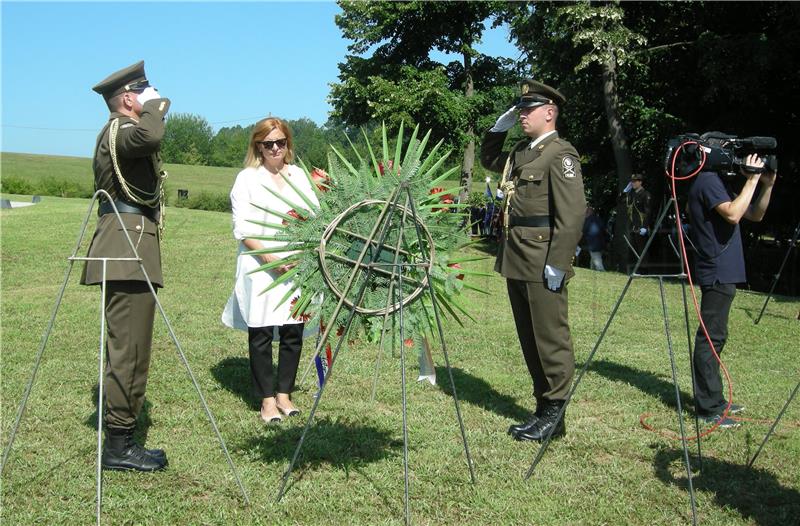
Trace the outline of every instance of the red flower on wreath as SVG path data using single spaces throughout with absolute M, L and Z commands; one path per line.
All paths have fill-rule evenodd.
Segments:
M 305 220 L 305 218 L 300 215 L 299 214 L 296 210 L 292 209 L 287 212 L 287 214 L 295 219 L 301 220 Z M 288 220 L 284 219 L 282 223 L 284 226 L 288 224 Z
M 298 313 L 292 314 L 292 318 L 302 321 L 304 323 L 311 319 L 311 314 L 306 312 L 302 313 Z M 290 303 L 290 312 L 293 312 L 297 303 L 299 299 L 299 296 L 292 299 Z
M 454 196 L 451 194 L 443 194 L 438 197 L 441 204 L 450 205 L 454 203 Z M 444 188 L 440 187 L 432 187 L 429 193 L 431 195 L 438 194 L 444 191 Z M 435 212 L 441 210 L 447 211 L 450 210 L 446 207 L 441 208 L 433 208 L 431 212 Z
M 310 176 L 314 183 L 321 192 L 326 192 L 330 190 L 330 177 L 328 173 L 323 170 L 319 168 L 314 168 L 311 173 Z
M 404 345 L 408 348 L 412 348 L 414 344 L 414 339 L 412 338 L 406 338 L 404 341 Z
M 385 172 L 385 170 L 383 162 L 379 162 L 378 165 L 379 172 L 381 176 L 383 176 Z M 392 170 L 394 166 L 393 161 L 391 159 L 387 161 L 387 166 L 390 171 Z M 399 175 L 400 169 L 399 165 L 398 168 L 397 172 Z
M 460 269 L 462 268 L 460 264 L 458 263 L 450 263 L 452 264 L 448 264 L 448 267 L 456 269 Z M 464 274 L 462 273 L 456 276 L 457 279 L 462 280 L 464 279 Z

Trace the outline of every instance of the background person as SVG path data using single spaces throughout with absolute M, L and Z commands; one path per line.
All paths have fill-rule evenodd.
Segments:
M 603 251 L 605 247 L 605 224 L 593 207 L 587 206 L 585 214 L 585 218 L 582 231 L 583 237 L 583 242 L 590 254 L 590 270 L 604 271 L 603 258 Z
M 501 228 L 501 237 L 495 269 L 506 278 L 509 297 L 522 350 L 533 384 L 537 409 L 529 421 L 510 427 L 509 431 L 516 439 L 541 441 L 553 429 L 554 438 L 565 434 L 564 418 L 556 425 L 556 419 L 570 389 L 574 372 L 574 355 L 567 314 L 568 310 L 567 282 L 573 275 L 572 262 L 582 231 L 586 206 L 578 153 L 570 143 L 560 138 L 556 129 L 558 106 L 566 100 L 561 93 L 547 85 L 531 80 L 521 82 L 521 96 L 517 104 L 500 117 L 483 138 L 481 161 L 486 169 L 509 174 L 503 177 L 509 228 Z M 502 150 L 507 133 L 518 118 L 520 125 L 529 138 L 518 142 L 509 153 Z
M 628 273 L 632 270 L 643 251 L 650 232 L 651 206 L 652 196 L 643 186 L 642 175 L 634 173 L 631 177 L 630 185 L 624 190 L 628 223 L 628 238 L 636 254 L 631 253 L 629 260 Z
M 747 156 L 741 170 L 746 180 L 738 195 L 730 187 L 731 181 L 725 181 L 715 172 L 700 172 L 694 180 L 688 194 L 688 210 L 692 225 L 690 236 L 696 250 L 694 277 L 702 292 L 701 315 L 717 354 L 721 355 L 728 336 L 728 317 L 736 290 L 736 284 L 747 281 L 739 222 L 743 219 L 757 222 L 762 220 L 769 203 L 777 173 L 764 170 L 765 162 L 755 154 Z M 696 334 L 693 358 L 696 379 L 695 396 L 695 408 L 698 415 L 709 423 L 718 423 L 722 428 L 739 426 L 738 422 L 723 416 L 728 404 L 723 395 L 719 364 L 700 326 Z M 743 410 L 743 406 L 731 404 L 728 412 L 734 414 Z M 751 204 L 759 182 L 762 188 L 758 198 Z
M 110 75 L 91 89 L 103 96 L 110 111 L 109 121 L 98 135 L 93 159 L 94 187 L 107 191 L 113 200 L 155 290 L 163 286 L 160 249 L 160 232 L 163 180 L 159 152 L 164 130 L 164 118 L 171 104 L 149 84 L 141 61 Z M 107 323 L 106 362 L 104 385 L 104 422 L 106 438 L 102 453 L 103 469 L 150 471 L 163 469 L 168 463 L 164 450 L 146 450 L 133 440 L 137 418 L 143 405 L 150 363 L 155 300 L 137 261 L 108 261 L 106 275 L 105 315 Z M 133 257 L 132 251 L 109 202 L 100 202 L 97 226 L 88 251 L 88 257 Z M 98 261 L 86 261 L 81 279 L 83 285 L 97 285 L 103 282 L 103 264 Z
M 313 202 L 317 202 L 316 196 L 303 170 L 291 163 L 294 157 L 292 134 L 286 122 L 278 118 L 267 118 L 256 123 L 251 134 L 244 169 L 238 174 L 230 194 L 234 237 L 239 243 L 235 286 L 222 315 L 222 320 L 227 326 L 248 330 L 249 355 L 253 392 L 260 405 L 260 417 L 265 422 L 279 422 L 283 416 L 293 416 L 299 414 L 290 397 L 295 382 L 301 351 L 304 325 L 302 320 L 293 318 L 291 312 L 293 302 L 278 303 L 293 286 L 291 280 L 261 294 L 273 281 L 290 269 L 290 265 L 282 265 L 267 271 L 252 272 L 262 265 L 285 258 L 289 252 L 254 255 L 248 255 L 243 252 L 271 247 L 281 243 L 253 239 L 251 237 L 276 234 L 277 229 L 254 224 L 250 221 L 279 224 L 283 219 L 259 209 L 255 205 L 286 213 L 290 211 L 289 206 L 269 192 L 266 187 L 284 196 L 291 202 L 300 204 L 304 202 L 284 179 L 284 175 Z M 277 326 L 280 337 L 277 376 L 273 368 L 272 349 L 273 335 Z

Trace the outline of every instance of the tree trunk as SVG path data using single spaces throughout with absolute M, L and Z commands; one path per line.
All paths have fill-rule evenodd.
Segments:
M 460 183 L 462 188 L 459 195 L 459 202 L 465 202 L 471 188 L 475 153 L 475 146 L 474 127 L 471 120 L 467 129 L 468 141 L 465 147 L 463 156 Z M 463 52 L 463 59 L 466 79 L 465 86 L 465 97 L 468 99 L 473 97 L 474 89 L 471 66 L 471 57 L 468 51 Z
M 603 65 L 602 72 L 604 102 L 611 142 L 617 168 L 618 196 L 617 209 L 612 248 L 615 268 L 624 272 L 629 251 L 623 236 L 628 232 L 628 221 L 624 198 L 622 198 L 621 192 L 630 181 L 632 170 L 631 154 L 627 139 L 619 113 L 619 106 L 616 79 L 616 64 L 612 55 Z

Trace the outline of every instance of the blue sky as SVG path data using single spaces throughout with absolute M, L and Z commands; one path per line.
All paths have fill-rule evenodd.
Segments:
M 2 98 L 0 151 L 91 157 L 96 134 L 108 118 L 103 99 L 90 88 L 111 73 L 143 58 L 149 80 L 172 102 L 171 112 L 192 113 L 206 118 L 215 130 L 223 126 L 246 125 L 270 114 L 292 119 L 307 117 L 322 125 L 327 120 L 329 84 L 337 81 L 338 64 L 345 59 L 347 45 L 333 19 L 340 9 L 334 2 L 250 2 L 236 3 L 142 2 L 132 3 L 110 2 L 2 2 Z M 509 42 L 506 28 L 487 31 L 478 50 L 491 55 L 518 58 L 518 50 Z M 440 53 L 432 58 L 442 61 Z

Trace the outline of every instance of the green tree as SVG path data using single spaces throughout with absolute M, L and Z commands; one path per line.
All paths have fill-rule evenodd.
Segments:
M 335 18 L 344 36 L 354 42 L 347 48 L 355 55 L 348 55 L 345 63 L 339 65 L 341 82 L 332 86 L 331 97 L 334 118 L 354 126 L 382 120 L 394 125 L 403 120 L 431 130 L 434 139 L 443 139 L 449 146 L 463 150 L 461 182 L 468 192 L 471 184 L 475 152 L 475 127 L 479 117 L 494 109 L 493 98 L 480 97 L 474 72 L 476 63 L 480 62 L 483 67 L 495 66 L 493 78 L 502 78 L 504 82 L 513 76 L 507 63 L 487 60 L 475 50 L 488 21 L 504 8 L 504 2 L 363 2 L 341 1 L 343 13 Z M 446 65 L 430 60 L 430 52 L 435 51 L 461 55 L 463 60 Z M 369 58 L 359 57 L 374 48 Z
M 252 126 L 244 127 L 237 125 L 232 127 L 224 127 L 218 130 L 214 136 L 211 143 L 211 164 L 217 166 L 241 167 L 244 161 L 249 141 Z
M 682 132 L 720 130 L 745 135 L 776 135 L 780 146 L 794 140 L 799 112 L 792 92 L 800 77 L 799 5 L 788 2 L 592 2 L 570 3 L 530 2 L 509 5 L 505 18 L 535 77 L 560 87 L 568 97 L 561 125 L 585 159 L 589 196 L 595 206 L 605 212 L 614 206 L 619 189 L 626 183 L 631 169 L 645 173 L 646 184 L 657 197 L 667 194 L 668 180 L 663 177 L 664 146 L 668 138 Z M 791 149 L 779 152 L 783 166 L 796 162 L 797 154 Z M 771 206 L 769 217 L 781 216 L 781 193 Z
M 213 135 L 213 130 L 205 118 L 197 115 L 186 113 L 177 113 L 169 116 L 166 121 L 164 136 L 161 147 L 161 154 L 164 161 L 169 163 L 203 165 L 211 164 L 211 146 Z

